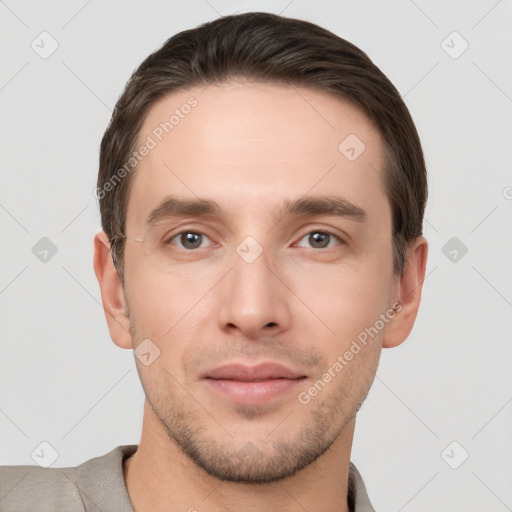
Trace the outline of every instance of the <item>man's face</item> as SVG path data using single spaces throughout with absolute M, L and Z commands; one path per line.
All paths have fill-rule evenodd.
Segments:
M 375 323 L 389 312 L 396 297 L 397 280 L 392 271 L 391 209 L 383 188 L 383 145 L 379 133 L 361 112 L 347 103 L 312 90 L 264 84 L 232 83 L 185 91 L 167 96 L 152 107 L 139 134 L 139 147 L 151 138 L 155 143 L 134 173 L 127 213 L 125 259 L 125 290 L 134 348 L 147 338 L 158 356 L 149 366 L 136 359 L 140 377 L 148 400 L 167 434 L 202 468 L 223 479 L 251 482 L 269 481 L 288 476 L 318 458 L 337 439 L 366 396 L 377 368 L 386 322 Z M 169 197 L 186 201 L 208 200 L 217 203 L 221 211 L 208 214 L 192 212 L 146 222 L 151 213 Z M 345 201 L 347 207 L 323 213 L 315 204 L 281 215 L 284 205 L 313 198 L 328 197 L 320 206 Z M 158 129 L 178 109 L 180 114 L 168 133 Z M 182 108 L 192 96 L 198 103 L 192 108 Z M 372 326 L 373 330 L 363 344 L 361 333 Z

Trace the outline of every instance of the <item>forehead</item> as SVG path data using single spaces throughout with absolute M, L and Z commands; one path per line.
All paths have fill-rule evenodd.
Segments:
M 137 147 L 151 147 L 141 159 L 134 174 L 128 203 L 127 224 L 142 226 L 149 213 L 163 198 L 172 194 L 194 198 L 214 198 L 216 202 L 238 215 L 248 212 L 279 209 L 284 201 L 309 194 L 337 194 L 382 218 L 388 206 L 382 185 L 383 161 L 383 145 L 379 132 L 360 110 L 347 102 L 321 92 L 302 87 L 243 82 L 232 82 L 218 85 L 210 85 L 204 89 L 193 88 L 167 95 L 150 108 L 139 134 Z

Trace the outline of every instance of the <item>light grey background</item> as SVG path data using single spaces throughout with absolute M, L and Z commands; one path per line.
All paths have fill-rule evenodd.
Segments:
M 59 454 L 52 467 L 76 465 L 122 444 L 138 444 L 141 430 L 143 395 L 131 351 L 118 349 L 110 339 L 92 266 L 93 236 L 100 228 L 95 188 L 99 144 L 117 98 L 133 69 L 171 35 L 222 15 L 244 10 L 265 10 L 318 23 L 362 48 L 397 86 L 410 109 L 422 139 L 428 165 L 430 193 L 424 228 L 430 251 L 422 304 L 413 333 L 403 345 L 383 352 L 377 378 L 359 414 L 351 458 L 362 472 L 371 500 L 378 511 L 455 510 L 497 512 L 512 510 L 512 231 L 512 58 L 512 1 L 397 1 L 234 1 L 196 0 L 187 2 L 82 0 L 43 2 L 0 0 L 0 135 L 1 153 L 0 220 L 1 224 L 0 279 L 0 464 L 36 464 L 31 455 L 46 440 Z M 43 264 L 31 249 L 44 236 L 57 246 L 57 253 Z M 57 50 L 44 60 L 31 46 L 32 41 L 42 52 L 52 48 L 45 30 L 58 44 Z M 463 257 L 459 246 L 455 263 L 453 247 L 442 248 L 454 236 L 469 249 Z M 456 470 L 449 466 L 459 464 L 466 450 L 470 457 Z M 466 41 L 470 47 L 455 59 Z

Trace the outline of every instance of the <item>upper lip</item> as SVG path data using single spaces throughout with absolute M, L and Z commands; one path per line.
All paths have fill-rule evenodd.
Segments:
M 258 381 L 276 379 L 297 379 L 305 376 L 277 363 L 264 363 L 253 366 L 248 366 L 240 364 L 228 364 L 220 366 L 206 372 L 201 376 L 204 378 L 244 381 Z

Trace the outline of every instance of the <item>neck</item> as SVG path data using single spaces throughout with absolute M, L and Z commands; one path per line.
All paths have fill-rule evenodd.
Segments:
M 168 436 L 146 399 L 144 406 L 143 429 L 138 449 L 129 459 L 125 460 L 123 468 L 127 489 L 135 512 L 172 512 L 179 511 L 198 512 L 204 510 L 211 512 L 227 512 L 243 510 L 249 512 L 275 511 L 288 512 L 302 511 L 349 512 L 347 501 L 348 475 L 355 420 L 351 420 L 328 450 L 315 461 L 291 477 L 275 482 L 263 484 L 247 484 L 222 481 L 208 474 L 192 462 Z

